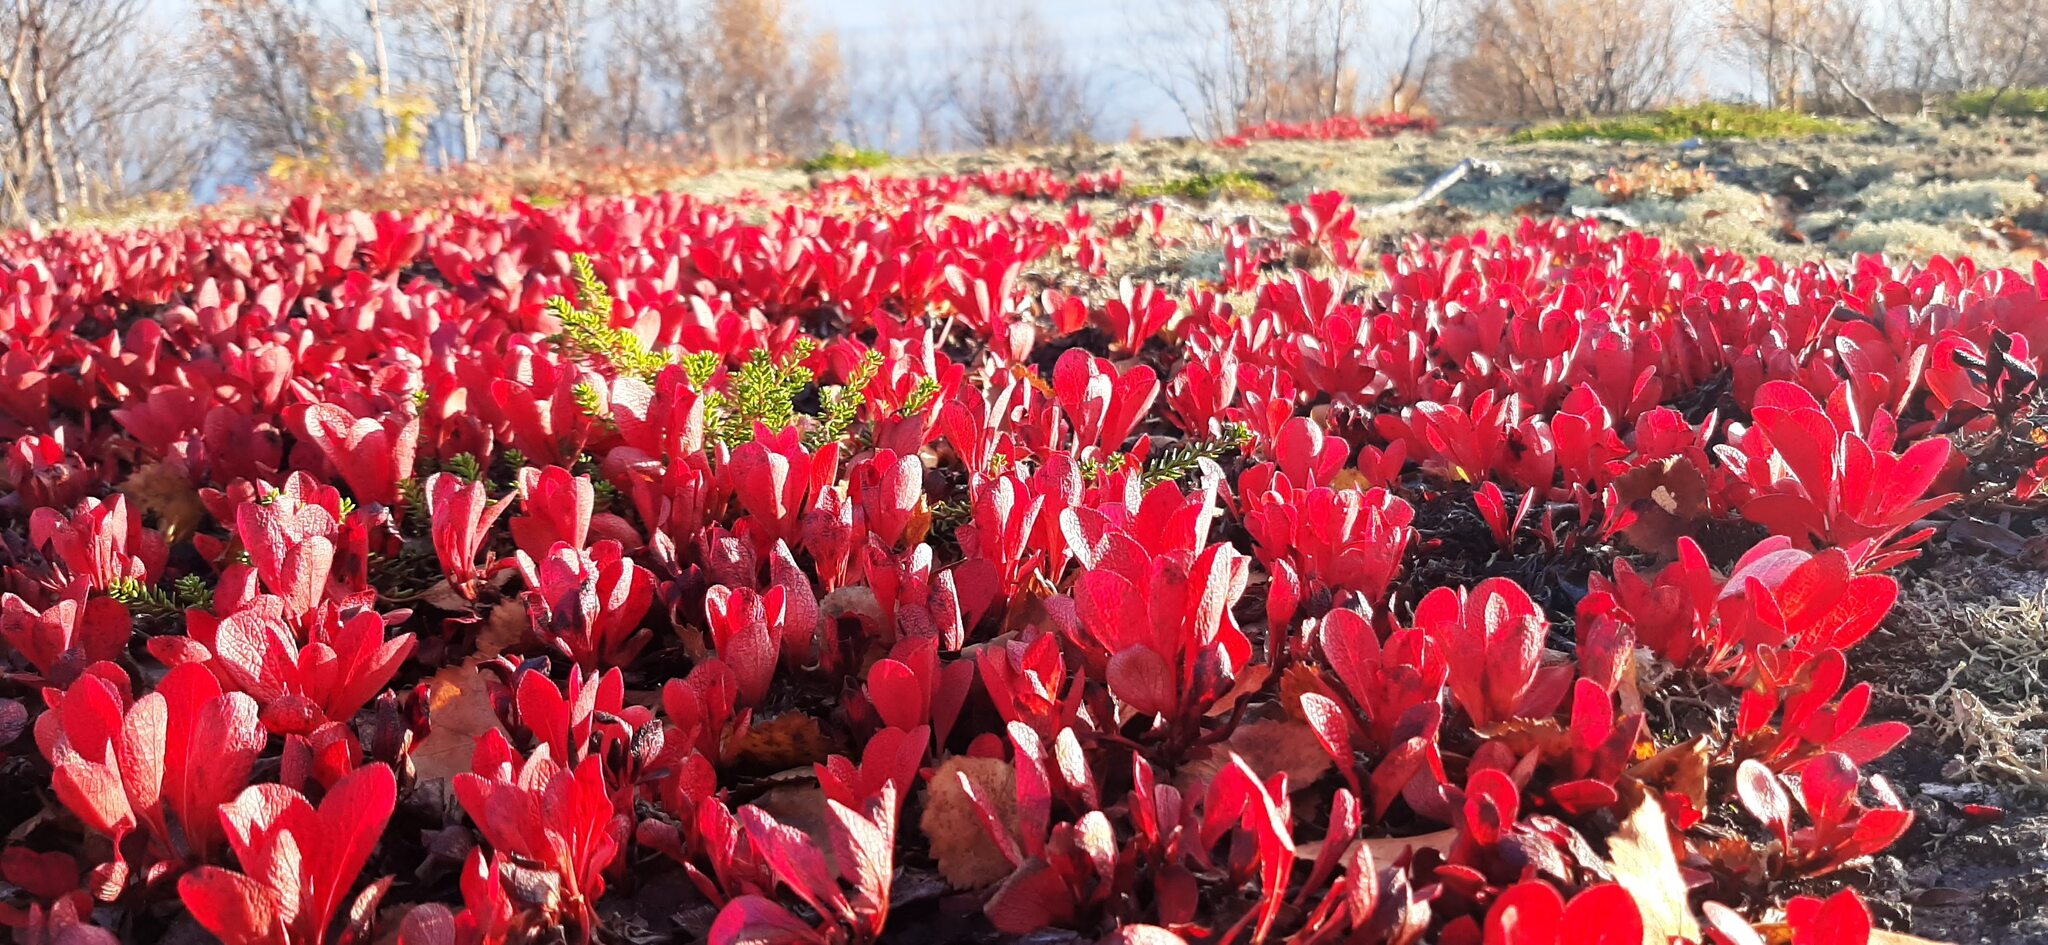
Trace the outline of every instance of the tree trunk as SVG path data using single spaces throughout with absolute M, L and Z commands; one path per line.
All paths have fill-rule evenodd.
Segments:
M 382 119 L 382 134 L 381 147 L 384 170 L 391 170 L 394 153 L 393 142 L 398 133 L 395 117 L 391 112 L 390 66 L 382 19 L 381 0 L 365 0 L 365 11 L 373 46 L 376 88 L 378 97 L 377 107 Z
M 22 185 L 11 172 L 0 171 L 0 190 L 4 190 L 10 209 L 10 219 L 16 223 L 25 226 L 33 225 L 33 221 L 30 215 Z
M 555 87 L 556 47 L 555 37 L 549 32 L 544 32 L 542 39 L 541 66 L 538 100 L 536 104 L 536 148 L 539 161 L 544 166 L 549 162 L 552 144 L 552 122 L 555 98 L 557 91 Z
M 39 17 L 29 28 L 31 85 L 36 102 L 39 125 L 38 133 L 42 164 L 48 174 L 47 189 L 51 205 L 51 218 L 62 223 L 68 216 L 68 198 L 66 186 L 56 152 L 56 132 L 53 106 L 49 99 L 46 69 L 43 60 L 43 44 L 48 36 Z
M 456 63 L 457 106 L 461 121 L 463 144 L 463 160 L 468 163 L 477 160 L 481 145 L 481 138 L 478 117 L 478 104 L 474 90 L 474 74 L 477 66 L 471 54 L 467 37 L 465 37 Z
M 17 221 L 24 224 L 33 223 L 27 201 L 27 192 L 33 185 L 39 166 L 39 150 L 35 147 L 36 129 L 21 78 L 26 69 L 27 43 L 16 47 L 14 59 L 5 75 L 0 77 L 0 90 L 7 94 L 14 135 L 15 166 L 7 180 L 7 190 Z

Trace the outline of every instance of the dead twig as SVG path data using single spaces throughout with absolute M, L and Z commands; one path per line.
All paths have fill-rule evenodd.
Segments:
M 1493 176 L 1501 173 L 1501 167 L 1495 163 L 1468 157 L 1430 183 L 1415 197 L 1406 200 L 1360 209 L 1359 216 L 1364 219 L 1378 219 L 1412 213 L 1434 200 L 1458 182 L 1475 173 L 1482 177 Z
M 1638 229 L 1642 225 L 1632 215 L 1618 207 L 1602 207 L 1572 206 L 1569 211 L 1575 218 L 1599 220 L 1612 223 L 1625 228 Z
M 1789 44 L 1799 53 L 1807 56 L 1836 84 L 1839 89 L 1853 101 L 1871 118 L 1889 131 L 1899 131 L 1899 126 L 1880 111 L 1869 99 L 1853 86 L 1841 70 L 1825 55 L 1813 50 L 1803 43 Z

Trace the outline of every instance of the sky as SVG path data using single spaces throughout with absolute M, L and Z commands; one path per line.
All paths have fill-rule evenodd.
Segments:
M 1170 100 L 1133 68 L 1129 58 L 1141 45 L 1132 41 L 1132 26 L 1125 0 L 1010 0 L 1033 10 L 1039 19 L 1065 46 L 1074 64 L 1091 72 L 1105 101 L 1103 126 L 1120 136 L 1135 120 L 1150 135 L 1176 135 L 1188 133 L 1187 122 Z M 807 20 L 813 27 L 837 29 L 845 48 L 899 44 L 914 56 L 934 49 L 947 37 L 972 23 L 975 0 L 807 0 Z
M 963 12 L 972 6 L 971 0 L 810 0 L 808 7 L 812 23 L 837 27 L 846 38 L 884 38 L 886 34 L 907 28 L 935 37 L 946 26 L 956 26 L 967 19 Z M 1024 5 L 1032 7 L 1047 24 L 1068 34 L 1070 40 L 1092 36 L 1100 38 L 1096 45 L 1106 48 L 1114 42 L 1113 30 L 1123 22 L 1117 0 L 1024 0 Z

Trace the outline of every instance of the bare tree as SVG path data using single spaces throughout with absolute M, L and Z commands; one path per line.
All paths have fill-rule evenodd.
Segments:
M 0 154 L 0 194 L 4 194 L 8 218 L 21 223 L 67 219 L 75 209 L 97 209 L 149 185 L 188 184 L 204 155 L 171 126 L 181 117 L 180 70 L 173 64 L 154 69 L 140 54 L 146 13 L 140 0 L 0 0 L 0 126 L 8 132 Z M 151 124 L 168 137 L 158 142 L 146 137 Z
M 1755 73 L 1762 81 L 1764 103 L 1770 107 L 1801 108 L 1813 90 L 1810 85 L 1811 58 L 1801 50 L 1816 48 L 1842 14 L 1840 0 L 1723 0 L 1716 12 L 1724 52 L 1733 62 Z
M 702 147 L 708 121 L 705 98 L 711 54 L 700 42 L 696 11 L 683 9 L 676 0 L 615 0 L 609 32 L 613 42 L 607 54 L 601 56 L 607 93 L 591 106 L 605 133 L 622 147 L 685 140 Z
M 1126 8 L 1130 31 L 1142 40 L 1134 44 L 1150 53 L 1132 67 L 1171 100 L 1198 137 L 1213 138 L 1233 133 L 1253 108 L 1253 91 L 1270 70 L 1267 63 L 1273 48 L 1265 28 L 1272 20 L 1259 15 L 1271 0 L 1151 0 Z
M 926 76 L 909 80 L 907 95 L 913 113 L 917 116 L 916 137 L 918 153 L 931 154 L 939 151 L 947 139 L 947 123 L 944 119 L 950 108 L 950 92 L 942 77 Z
M 805 38 L 789 0 L 705 0 L 697 42 L 717 53 L 707 65 L 702 84 L 715 148 L 727 152 L 763 154 L 775 151 L 789 152 L 816 147 L 827 139 L 843 98 L 836 36 L 828 32 Z
M 301 5 L 284 0 L 199 0 L 196 6 L 198 59 L 207 73 L 214 119 L 237 139 L 242 154 L 258 167 L 284 157 L 307 161 L 351 163 L 366 153 L 356 110 L 358 76 L 345 43 L 322 28 Z
M 2048 84 L 2048 0 L 1922 0 L 1903 4 L 1898 34 L 1905 42 L 1895 58 L 1910 64 L 1914 90 L 1924 98 L 1939 93 L 1979 90 L 1991 92 L 1993 101 L 2014 88 Z
M 190 192 L 215 156 L 203 108 L 197 108 L 184 96 L 182 81 L 190 78 L 177 65 L 163 66 L 133 54 L 108 64 L 98 76 L 92 94 L 85 95 L 65 123 L 69 135 L 63 150 L 68 156 L 75 187 L 74 206 L 88 212 L 115 212 L 140 198 L 166 194 L 178 200 Z M 142 44 L 131 40 L 127 50 L 138 53 Z
M 820 31 L 808 37 L 800 67 L 793 77 L 796 81 L 790 88 L 788 100 L 782 109 L 778 148 L 786 152 L 802 148 L 814 148 L 829 142 L 831 130 L 848 108 L 848 100 L 844 81 L 845 63 L 841 52 L 839 35 L 833 31 Z
M 1807 96 L 1797 107 L 1834 112 L 1857 110 L 1887 127 L 1897 127 L 1872 98 L 1886 86 L 1898 82 L 1898 67 L 1882 54 L 1883 40 L 1873 21 L 1872 8 L 1868 0 L 1828 0 L 1819 8 L 1806 35 L 1789 37 L 1787 47 L 1803 61 Z
M 1460 17 L 1465 24 L 1448 74 L 1450 99 L 1461 114 L 1493 118 L 1565 117 L 1639 110 L 1668 99 L 1690 69 L 1690 50 L 1683 39 L 1692 32 L 1680 0 L 1645 0 L 1624 5 L 1595 0 L 1469 0 Z
M 496 0 L 390 0 L 393 18 L 411 34 L 416 56 L 442 90 L 444 103 L 452 101 L 459 128 L 463 160 L 478 160 L 482 155 L 485 117 L 497 111 L 498 105 L 492 95 L 492 85 L 501 64 L 511 58 L 505 47 L 509 32 L 510 5 Z
M 529 113 L 526 118 L 539 159 L 547 161 L 557 141 L 574 142 L 582 137 L 587 116 L 582 53 L 590 10 L 585 0 L 532 0 L 517 7 L 510 21 L 507 41 L 498 49 L 500 69 L 511 81 L 511 109 Z
M 1318 118 L 1327 118 L 1352 111 L 1356 105 L 1358 39 L 1364 34 L 1365 20 L 1363 0 L 1310 0 L 1306 12 L 1309 27 L 1290 37 L 1299 43 L 1299 52 L 1295 55 L 1290 85 L 1294 94 L 1314 93 L 1312 99 L 1304 105 Z
M 392 144 L 400 133 L 397 118 L 387 103 L 394 101 L 390 55 L 387 43 L 382 0 L 362 0 L 366 27 L 368 31 L 373 55 L 375 85 L 381 116 L 382 149 L 385 155 L 384 167 L 389 170 L 395 150 Z
M 1074 67 L 1066 51 L 1035 12 L 1027 6 L 982 3 L 966 22 L 963 34 L 954 36 L 942 57 L 952 64 L 944 79 L 948 101 L 970 144 L 988 149 L 1048 145 L 1092 131 L 1096 115 L 1087 77 Z
M 134 0 L 111 3 L 71 3 L 48 0 L 6 0 L 7 47 L 4 71 L 0 71 L 0 94 L 4 94 L 13 143 L 7 191 L 17 219 L 29 220 L 28 192 L 40 182 L 50 214 L 61 221 L 68 213 L 70 200 L 64 169 L 59 160 L 61 119 L 70 80 L 86 65 L 114 47 L 138 15 Z
M 649 37 L 635 32 L 637 17 L 646 4 L 624 0 L 616 5 L 612 27 L 616 31 L 613 45 L 601 57 L 601 78 L 604 94 L 595 97 L 589 118 L 599 134 L 627 151 L 639 146 L 652 131 L 649 110 L 652 82 Z
M 1447 0 L 1412 0 L 1401 34 L 1404 38 L 1395 50 L 1395 55 L 1383 58 L 1380 65 L 1384 91 L 1381 103 L 1381 110 L 1406 114 L 1420 103 L 1439 69 L 1445 40 Z
M 1359 40 L 1372 32 L 1363 0 L 1149 0 L 1149 6 L 1129 7 L 1133 30 L 1149 39 L 1147 56 L 1137 70 L 1172 100 L 1198 135 L 1214 138 L 1242 127 L 1265 122 L 1322 119 L 1349 112 L 1357 106 L 1362 48 Z

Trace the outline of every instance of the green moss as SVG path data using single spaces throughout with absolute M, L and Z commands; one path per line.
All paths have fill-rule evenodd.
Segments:
M 1138 184 L 1129 190 L 1138 199 L 1155 199 L 1163 197 L 1174 197 L 1188 200 L 1203 201 L 1225 198 L 1253 201 L 1274 200 L 1273 190 L 1263 182 L 1245 171 L 1230 170 L 1213 173 L 1198 173 L 1190 176 Z
M 842 173 L 858 170 L 870 170 L 889 164 L 893 159 L 889 153 L 880 150 L 855 148 L 842 144 L 836 144 L 825 151 L 799 165 L 800 169 L 808 173 Z
M 1695 138 L 1721 139 L 1795 138 L 1848 132 L 1850 126 L 1834 120 L 1796 112 L 1735 104 L 1701 103 L 1630 115 L 1564 121 L 1519 131 L 1508 139 L 1513 143 L 1541 141 L 1576 141 L 1593 138 L 1623 141 L 1674 142 Z
M 1959 117 L 1982 118 L 1994 116 L 2037 119 L 2048 118 L 2048 87 L 2000 89 L 1980 89 L 1959 94 L 1948 105 L 1946 110 L 1952 115 Z

